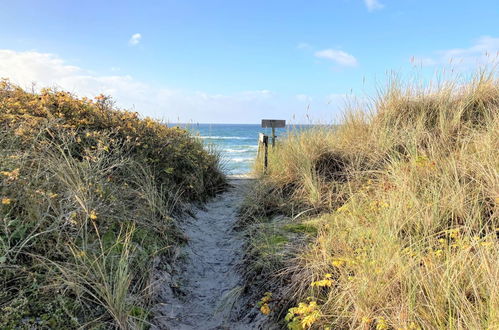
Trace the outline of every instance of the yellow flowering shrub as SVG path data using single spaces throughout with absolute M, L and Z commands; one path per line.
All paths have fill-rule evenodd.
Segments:
M 225 178 L 220 170 L 218 157 L 206 151 L 200 141 L 193 138 L 183 129 L 169 127 L 149 118 L 142 119 L 135 113 L 115 109 L 110 99 L 102 95 L 92 100 L 56 90 L 46 89 L 39 92 L 28 92 L 4 80 L 0 82 L 0 329 L 72 329 L 84 327 L 99 329 L 115 328 L 128 329 L 147 329 L 151 316 L 151 271 L 156 259 L 161 257 L 162 263 L 172 263 L 173 249 L 183 241 L 175 217 L 183 211 L 183 202 L 202 201 L 225 186 Z
M 204 151 L 202 142 L 191 137 L 186 130 L 175 127 L 171 127 L 150 118 L 141 118 L 138 113 L 116 109 L 112 100 L 108 96 L 100 95 L 93 100 L 86 98 L 79 98 L 67 92 L 50 89 L 43 89 L 38 93 L 28 92 L 4 79 L 0 81 L 0 125 L 9 128 L 27 144 L 33 139 L 38 137 L 40 133 L 47 136 L 57 136 L 56 132 L 67 131 L 74 135 L 74 143 L 69 146 L 73 155 L 92 160 L 89 151 L 98 150 L 109 152 L 111 145 L 104 145 L 103 136 L 108 135 L 115 148 L 120 145 L 126 145 L 130 152 L 134 154 L 152 167 L 158 180 L 164 185 L 190 183 L 184 185 L 184 194 L 187 198 L 198 199 L 214 193 L 224 183 L 224 179 L 218 168 L 219 160 L 217 156 Z

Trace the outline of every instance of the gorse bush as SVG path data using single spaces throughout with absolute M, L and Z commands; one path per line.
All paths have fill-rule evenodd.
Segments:
M 128 153 L 145 161 L 152 170 L 159 183 L 182 185 L 184 197 L 198 199 L 215 192 L 223 181 L 222 175 L 212 175 L 217 172 L 218 161 L 217 156 L 208 154 L 203 150 L 201 142 L 194 141 L 186 130 L 178 128 L 171 128 L 150 118 L 140 119 L 137 113 L 115 109 L 111 99 L 101 94 L 93 100 L 85 98 L 77 98 L 67 92 L 44 89 L 37 93 L 29 93 L 3 79 L 0 84 L 0 105 L 1 113 L 0 122 L 2 126 L 10 128 L 19 139 L 29 144 L 35 132 L 44 126 L 46 131 L 40 131 L 43 135 L 55 137 L 57 131 L 68 130 L 76 137 L 73 144 L 69 147 L 73 157 L 84 157 L 88 148 L 94 149 L 99 148 L 108 151 L 109 147 L 105 145 L 97 138 L 104 132 L 108 134 L 111 142 L 126 144 Z
M 288 282 L 279 289 L 281 296 L 290 303 L 273 314 L 285 316 L 289 328 L 428 329 L 496 329 L 499 323 L 499 256 L 499 89 L 499 82 L 493 74 L 483 73 L 465 84 L 444 83 L 432 88 L 406 86 L 394 80 L 376 102 L 373 112 L 348 111 L 341 126 L 333 128 L 322 127 L 299 133 L 290 133 L 288 138 L 277 146 L 270 156 L 268 175 L 261 178 L 260 183 L 248 197 L 242 212 L 245 224 L 260 223 L 274 214 L 285 214 L 298 221 L 314 225 L 318 231 L 305 245 L 295 246 L 294 255 L 277 273 Z
M 172 216 L 182 211 L 182 204 L 189 201 L 201 201 L 223 188 L 225 180 L 219 169 L 218 156 L 204 152 L 202 144 L 180 129 L 167 127 L 150 119 L 140 119 L 136 114 L 114 109 L 109 99 L 99 96 L 96 101 L 77 98 L 67 93 L 47 90 L 38 93 L 25 91 L 3 80 L 0 84 L 0 291 L 0 328 L 70 328 L 85 327 L 126 329 L 147 327 L 152 296 L 151 270 L 155 259 L 161 257 L 167 260 L 173 248 L 183 241 Z

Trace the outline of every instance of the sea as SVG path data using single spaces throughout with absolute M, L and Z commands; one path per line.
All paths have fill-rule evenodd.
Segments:
M 201 139 L 207 148 L 214 149 L 220 153 L 222 157 L 222 163 L 224 171 L 230 175 L 237 175 L 246 174 L 250 172 L 258 151 L 258 139 L 259 133 L 264 133 L 271 136 L 271 128 L 263 128 L 259 125 L 253 124 L 176 124 L 189 130 L 196 138 Z M 283 128 L 281 129 L 276 129 L 276 137 L 284 136 L 288 130 Z

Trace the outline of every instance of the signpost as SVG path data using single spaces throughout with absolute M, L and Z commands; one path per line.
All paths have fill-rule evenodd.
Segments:
M 263 133 L 259 133 L 259 153 L 260 151 L 260 146 L 263 145 L 264 151 L 264 173 L 265 175 L 266 171 L 268 164 L 268 136 Z
M 276 137 L 275 132 L 275 128 L 283 128 L 287 125 L 286 124 L 285 120 L 267 119 L 262 119 L 262 120 L 261 124 L 262 128 L 272 128 L 272 146 L 274 149 L 275 145 L 275 141 Z M 260 149 L 260 145 L 263 145 L 264 151 L 264 174 L 266 173 L 268 164 L 268 136 L 263 133 L 259 133 L 259 151 Z
M 275 145 L 275 128 L 283 128 L 287 125 L 286 124 L 285 120 L 269 119 L 262 119 L 261 124 L 262 128 L 272 128 L 272 147 L 276 146 Z

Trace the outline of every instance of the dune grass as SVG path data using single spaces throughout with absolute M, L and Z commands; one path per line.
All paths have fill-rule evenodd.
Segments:
M 115 328 L 128 329 L 147 328 L 150 317 L 149 307 L 153 298 L 151 273 L 154 260 L 161 257 L 166 262 L 175 247 L 182 243 L 183 237 L 177 228 L 175 217 L 182 214 L 185 202 L 202 201 L 224 188 L 225 179 L 219 168 L 218 156 L 206 152 L 199 141 L 190 137 L 186 131 L 168 127 L 151 119 L 140 119 L 137 114 L 116 109 L 109 98 L 100 95 L 94 100 L 77 98 L 69 93 L 47 89 L 40 92 L 26 91 L 4 80 L 0 84 L 0 328 Z
M 248 228 L 270 226 L 274 215 L 285 214 L 289 224 L 314 226 L 318 232 L 309 234 L 307 244 L 299 241 L 289 249 L 292 253 L 278 270 L 269 262 L 268 273 L 279 279 L 279 288 L 273 288 L 274 303 L 270 303 L 271 314 L 292 329 L 496 329 L 499 325 L 499 144 L 499 82 L 493 72 L 482 72 L 466 82 L 441 82 L 430 87 L 405 84 L 395 80 L 381 93 L 371 111 L 348 109 L 341 126 L 335 128 L 321 127 L 290 135 L 271 152 L 268 172 L 249 193 L 242 211 L 242 224 Z M 250 259 L 261 268 L 261 257 L 250 243 Z

